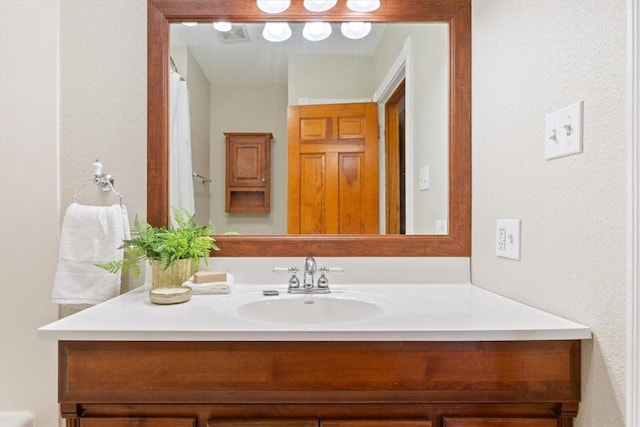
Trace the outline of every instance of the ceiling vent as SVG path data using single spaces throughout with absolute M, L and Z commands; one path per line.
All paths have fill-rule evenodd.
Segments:
M 231 30 L 224 32 L 218 32 L 221 38 L 224 43 L 229 43 L 248 42 L 250 39 L 248 34 L 247 29 L 245 24 L 233 24 Z

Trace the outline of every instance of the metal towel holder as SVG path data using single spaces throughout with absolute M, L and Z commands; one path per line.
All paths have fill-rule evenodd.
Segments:
M 72 198 L 72 202 L 75 202 L 77 197 L 83 192 L 87 184 L 93 183 L 99 187 L 105 192 L 112 192 L 119 197 L 119 201 L 121 208 L 123 205 L 123 197 L 121 193 L 117 192 L 114 188 L 113 183 L 114 181 L 111 175 L 102 173 L 102 163 L 97 160 L 92 164 L 93 168 L 93 172 L 94 178 L 90 180 L 84 182 L 81 188 Z

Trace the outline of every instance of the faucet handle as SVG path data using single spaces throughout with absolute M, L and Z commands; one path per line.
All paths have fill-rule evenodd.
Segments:
M 321 267 L 320 270 L 321 273 L 344 273 L 344 268 L 338 267 Z
M 273 272 L 283 272 L 292 274 L 292 275 L 289 280 L 288 285 L 289 283 L 289 289 L 296 288 L 300 287 L 300 282 L 298 278 L 297 277 L 298 268 L 294 266 L 287 268 L 281 267 L 277 267 L 273 268 Z
M 338 267 L 326 267 L 322 266 L 319 270 L 321 274 L 320 277 L 317 282 L 317 285 L 319 289 L 327 289 L 328 291 L 329 285 L 328 280 L 326 276 L 327 273 L 343 273 L 345 269 Z

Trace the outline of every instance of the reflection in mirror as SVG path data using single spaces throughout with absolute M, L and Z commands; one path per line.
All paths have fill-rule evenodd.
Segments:
M 147 0 L 147 62 L 148 66 L 147 141 L 147 220 L 151 225 L 160 226 L 169 224 L 169 102 L 170 24 L 184 22 L 208 23 L 225 20 L 239 22 L 258 23 L 270 20 L 281 22 L 298 23 L 322 19 L 328 22 L 363 21 L 378 23 L 413 22 L 439 22 L 448 24 L 449 47 L 449 74 L 448 79 L 449 99 L 448 122 L 448 233 L 444 235 L 357 234 L 341 235 L 332 234 L 318 235 L 216 235 L 216 242 L 220 248 L 219 256 L 234 257 L 346 256 L 407 257 L 439 256 L 444 257 L 469 257 L 471 252 L 471 0 L 443 0 L 424 2 L 412 0 L 381 1 L 378 10 L 366 13 L 351 11 L 344 2 L 339 2 L 328 12 L 311 12 L 305 9 L 302 1 L 294 1 L 286 11 L 274 16 L 261 11 L 254 0 L 221 1 L 217 0 Z
M 194 208 L 199 222 L 213 221 L 218 233 L 233 231 L 245 234 L 285 234 L 291 231 L 291 188 L 300 193 L 306 186 L 294 185 L 290 181 L 303 178 L 290 172 L 301 167 L 290 158 L 290 144 L 305 144 L 291 135 L 288 107 L 315 104 L 375 102 L 379 139 L 364 156 L 376 156 L 374 175 L 366 175 L 358 169 L 358 192 L 370 187 L 376 205 L 356 206 L 361 211 L 373 211 L 374 231 L 383 234 L 447 234 L 449 192 L 448 149 L 449 133 L 449 24 L 440 22 L 374 24 L 366 37 L 356 40 L 345 38 L 340 31 L 340 23 L 333 23 L 332 35 L 323 41 L 309 42 L 302 37 L 303 23 L 290 24 L 292 37 L 282 42 L 269 42 L 262 37 L 264 23 L 235 23 L 229 31 L 218 31 L 208 22 L 194 26 L 172 23 L 170 27 L 170 56 L 175 73 L 170 73 L 170 95 L 179 100 L 178 84 L 188 87 L 188 115 L 170 107 L 170 135 L 179 141 L 186 125 L 190 130 L 191 149 L 172 150 L 170 203 Z M 229 166 L 226 159 L 225 132 L 265 132 L 274 134 L 270 151 L 270 210 L 265 213 L 238 213 L 225 211 L 225 175 Z M 351 209 L 364 195 L 351 193 L 343 197 Z M 308 188 L 328 190 L 324 182 L 308 184 L 310 174 L 304 173 Z M 337 205 L 324 197 L 317 205 Z M 341 230 L 340 225 L 327 224 L 326 230 Z M 195 196 L 192 201 L 182 193 L 191 191 Z M 339 215 L 328 216 L 340 223 Z M 351 182 L 344 179 L 342 188 Z

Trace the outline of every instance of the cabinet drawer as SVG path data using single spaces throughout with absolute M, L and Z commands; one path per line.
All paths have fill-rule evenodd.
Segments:
M 532 418 L 457 418 L 445 417 L 443 420 L 443 427 L 557 427 L 557 421 L 554 419 Z
M 144 417 L 134 417 L 118 418 L 107 417 L 103 418 L 80 418 L 80 427 L 196 427 L 196 418 L 168 418 L 164 417 L 160 418 Z
M 389 419 L 385 419 L 381 420 L 328 420 L 319 422 L 321 427 L 431 427 L 431 422 L 426 420 Z
M 314 419 L 302 419 L 298 420 L 284 419 L 276 419 L 272 418 L 270 419 L 237 420 L 237 419 L 230 420 L 220 419 L 210 419 L 207 424 L 208 427 L 318 427 L 318 421 Z

